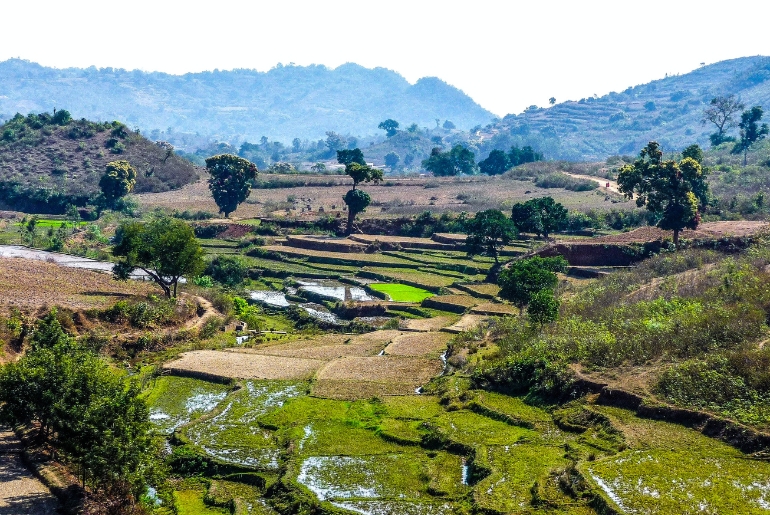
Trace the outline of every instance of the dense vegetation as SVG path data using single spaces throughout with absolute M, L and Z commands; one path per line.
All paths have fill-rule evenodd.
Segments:
M 84 206 L 96 199 L 100 191 L 99 184 L 108 163 L 120 160 L 130 163 L 136 173 L 134 192 L 139 193 L 165 191 L 181 187 L 198 179 L 198 172 L 192 164 L 176 155 L 168 144 L 153 143 L 120 122 L 95 123 L 84 119 L 74 121 L 66 110 L 60 110 L 53 114 L 45 113 L 23 116 L 18 114 L 0 127 L 0 203 L 21 210 L 42 213 L 64 213 L 68 205 Z

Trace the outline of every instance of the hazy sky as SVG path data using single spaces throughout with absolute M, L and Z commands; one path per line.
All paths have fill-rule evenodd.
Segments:
M 54 67 L 112 67 L 181 73 L 213 69 L 254 68 L 265 72 L 279 63 L 339 65 L 348 62 L 394 69 L 412 82 L 424 76 L 436 76 L 459 88 L 495 114 L 518 113 L 531 104 L 545 106 L 552 95 L 559 101 L 622 90 L 629 86 L 698 68 L 699 64 L 750 55 L 770 55 L 770 38 L 766 32 L 770 0 L 720 2 L 671 0 L 665 1 L 487 1 L 421 0 L 353 1 L 335 0 L 231 1 L 128 0 L 119 2 L 70 0 L 63 1 L 7 0 L 0 5 L 0 60 L 18 57 Z

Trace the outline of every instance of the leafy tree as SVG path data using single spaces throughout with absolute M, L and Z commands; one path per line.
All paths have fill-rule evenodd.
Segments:
M 515 303 L 521 309 L 530 302 L 535 294 L 544 290 L 554 290 L 558 284 L 557 272 L 565 273 L 568 263 L 562 256 L 548 258 L 535 257 L 513 261 L 508 267 L 502 270 L 498 278 L 498 284 L 501 288 L 500 296 Z
M 345 161 L 345 171 L 353 180 L 353 188 L 347 192 L 343 199 L 348 208 L 348 214 L 347 233 L 350 234 L 353 228 L 353 222 L 357 214 L 364 211 L 371 201 L 371 197 L 366 193 L 357 189 L 358 185 L 363 182 L 372 182 L 377 183 L 381 181 L 383 177 L 383 171 L 372 167 L 366 164 L 363 154 L 360 149 L 354 149 L 345 153 L 338 152 L 338 160 L 341 164 Z
M 351 234 L 353 229 L 353 222 L 358 213 L 364 212 L 371 202 L 371 198 L 369 194 L 362 190 L 356 189 L 350 189 L 343 198 L 343 199 L 348 208 L 348 218 L 346 230 L 347 234 Z
M 491 209 L 477 213 L 474 218 L 466 223 L 466 229 L 467 235 L 466 244 L 469 254 L 482 254 L 494 257 L 496 264 L 498 259 L 499 250 L 518 236 L 518 232 L 510 219 L 498 210 Z
M 326 137 L 325 144 L 328 150 L 332 154 L 338 150 L 347 148 L 347 140 L 345 137 L 338 134 L 332 131 L 326 131 Z
M 556 102 L 556 101 L 555 97 L 550 97 L 549 99 L 549 103 L 550 105 L 554 105 Z
M 693 144 L 685 148 L 682 152 L 682 158 L 688 158 L 688 157 L 693 159 L 701 165 L 704 157 L 703 151 L 698 144 Z
M 140 389 L 137 383 L 127 381 L 102 360 L 64 333 L 53 310 L 38 323 L 35 330 L 35 344 L 23 358 L 0 369 L 0 417 L 6 424 L 37 423 L 39 428 L 38 437 L 62 451 L 71 461 L 79 466 L 78 474 L 83 484 L 91 486 L 92 490 L 110 489 L 119 484 L 128 484 L 128 493 L 133 493 L 135 498 L 143 491 L 153 471 L 148 407 L 140 397 Z
M 302 148 L 302 143 L 300 139 L 295 137 L 292 141 L 292 149 L 294 153 L 296 153 L 301 152 Z
M 220 210 L 226 218 L 237 209 L 238 205 L 248 198 L 251 192 L 250 184 L 256 177 L 258 172 L 256 166 L 247 160 L 231 154 L 221 154 L 206 159 L 206 167 L 210 176 L 208 183 L 214 199 Z
M 205 273 L 217 282 L 229 287 L 235 287 L 243 283 L 247 273 L 248 269 L 241 259 L 233 256 L 219 255 L 212 260 L 206 268 Z
M 378 128 L 386 131 L 386 134 L 389 138 L 397 134 L 398 132 L 399 123 L 392 119 L 388 119 L 378 124 Z
M 510 160 L 507 154 L 500 150 L 492 150 L 487 158 L 478 163 L 481 173 L 489 175 L 498 175 L 503 173 L 510 168 Z
M 688 228 L 695 229 L 700 221 L 699 206 L 706 206 L 709 201 L 708 186 L 705 181 L 706 175 L 698 162 L 691 157 L 684 157 L 681 161 L 663 160 L 663 153 L 660 149 L 658 143 L 653 141 L 643 148 L 638 159 L 632 164 L 627 164 L 620 168 L 618 178 L 619 191 L 629 198 L 636 197 L 637 207 L 645 206 L 647 210 L 661 217 L 656 226 L 665 230 L 672 230 L 674 235 L 674 245 L 678 246 L 680 229 Z
M 66 110 L 60 110 L 56 111 L 54 108 L 54 114 L 51 120 L 54 124 L 62 126 L 68 125 L 72 119 L 71 114 Z
M 734 117 L 737 113 L 744 109 L 744 105 L 732 94 L 727 96 L 719 96 L 712 99 L 709 107 L 705 110 L 701 124 L 712 123 L 716 126 L 717 130 L 710 138 L 712 146 L 716 146 L 724 142 L 731 141 L 735 139 L 725 135 L 727 131 L 736 125 Z
M 115 264 L 113 273 L 117 279 L 126 280 L 134 270 L 141 269 L 151 277 L 162 289 L 167 297 L 176 297 L 178 281 L 183 276 L 190 278 L 198 276 L 205 268 L 202 250 L 191 227 L 180 220 L 165 217 L 161 217 L 147 223 L 129 221 L 121 224 L 116 233 L 117 242 L 113 249 L 113 255 L 122 259 Z
M 338 163 L 345 165 L 346 167 L 354 163 L 361 165 L 366 165 L 363 153 L 359 148 L 353 148 L 355 149 L 337 150 L 337 159 Z
M 419 130 L 419 126 L 415 123 L 413 123 L 407 127 L 407 132 L 411 134 L 414 134 L 418 132 Z
M 568 213 L 564 206 L 554 201 L 553 197 L 543 197 L 529 200 L 527 202 L 515 204 L 512 209 L 512 220 L 514 224 L 520 232 L 531 232 L 546 238 L 554 231 L 560 230 L 566 225 L 568 217 Z
M 512 146 L 508 154 L 509 160 L 512 167 L 531 162 L 542 161 L 544 157 L 542 153 L 538 153 L 530 146 L 525 146 L 521 149 L 516 146 Z
M 451 130 L 456 129 L 456 127 L 454 123 L 449 120 L 445 120 L 445 121 L 442 126 L 445 130 Z
M 387 153 L 384 157 L 385 164 L 393 170 L 398 164 L 400 157 L 396 152 L 392 151 Z
M 453 176 L 461 174 L 473 174 L 476 169 L 474 153 L 458 143 L 448 151 L 442 152 L 440 148 L 433 148 L 430 157 L 422 162 L 423 168 L 431 172 L 436 176 Z
M 732 150 L 732 153 L 737 154 L 743 152 L 744 156 L 743 165 L 747 166 L 747 154 L 751 146 L 755 143 L 765 138 L 769 131 L 767 124 L 758 125 L 763 115 L 763 110 L 761 106 L 755 106 L 750 109 L 742 113 L 741 120 L 739 124 L 740 132 L 740 138 Z
M 325 164 L 321 162 L 316 163 L 310 167 L 313 172 L 318 173 L 324 173 L 327 169 Z
M 116 206 L 118 201 L 132 191 L 136 183 L 136 172 L 129 162 L 124 160 L 110 162 L 106 166 L 106 171 L 100 180 L 99 185 L 107 205 L 112 208 Z
M 547 323 L 553 322 L 557 319 L 560 303 L 551 289 L 544 289 L 532 294 L 527 309 L 527 315 L 532 322 L 541 326 Z

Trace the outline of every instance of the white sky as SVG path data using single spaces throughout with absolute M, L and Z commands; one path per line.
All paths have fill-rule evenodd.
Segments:
M 751 55 L 770 55 L 770 39 L 766 30 L 770 7 L 769 0 L 698 1 L 556 0 L 503 1 L 409 0 L 366 1 L 327 0 L 237 1 L 162 0 L 90 1 L 1 0 L 0 5 L 0 60 L 17 57 L 56 67 L 110 67 L 181 73 L 215 69 L 254 68 L 264 72 L 279 63 L 339 65 L 348 62 L 394 69 L 412 82 L 424 76 L 436 76 L 459 88 L 495 114 L 518 113 L 531 104 L 545 106 L 552 95 L 560 102 L 614 91 L 676 73 L 685 73 L 704 63 Z

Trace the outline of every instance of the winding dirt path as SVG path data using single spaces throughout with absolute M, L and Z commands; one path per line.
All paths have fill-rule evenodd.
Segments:
M 562 172 L 569 176 L 577 179 L 581 179 L 588 180 L 598 183 L 602 191 L 608 191 L 621 195 L 623 194 L 619 191 L 617 182 L 607 179 L 599 177 L 587 175 L 569 173 L 567 172 Z M 609 187 L 605 186 L 609 183 Z
M 5 428 L 0 428 L 0 515 L 47 515 L 56 513 L 60 503 L 51 493 L 27 468 L 21 460 L 21 443 L 13 432 Z
M 203 312 L 197 317 L 190 320 L 185 323 L 184 329 L 200 329 L 208 319 L 214 316 L 222 316 L 222 314 L 215 309 L 209 301 L 202 297 L 186 294 L 181 294 L 186 298 L 194 300 Z

